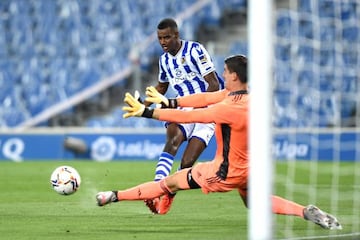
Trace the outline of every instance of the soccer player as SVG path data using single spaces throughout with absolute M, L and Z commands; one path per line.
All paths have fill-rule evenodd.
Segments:
M 96 195 L 97 205 L 102 206 L 114 202 L 128 200 L 137 200 L 153 198 L 166 194 L 172 194 L 178 191 L 201 188 L 202 192 L 206 194 L 210 192 L 226 192 L 237 189 L 246 207 L 247 206 L 248 180 L 248 107 L 249 98 L 247 90 L 247 58 L 241 55 L 237 55 L 226 58 L 224 68 L 225 90 L 209 93 L 201 93 L 169 100 L 160 94 L 152 86 L 147 89 L 148 100 L 161 103 L 171 108 L 179 106 L 191 106 L 196 108 L 190 111 L 182 111 L 175 109 L 149 109 L 139 102 L 127 92 L 124 100 L 130 105 L 122 109 L 127 112 L 123 115 L 124 118 L 138 116 L 158 119 L 163 121 L 215 123 L 216 127 L 215 133 L 217 146 L 215 158 L 209 162 L 198 163 L 191 168 L 183 169 L 157 182 L 147 182 L 126 190 L 101 192 Z M 277 196 L 272 196 L 272 210 L 274 214 L 294 215 L 313 222 L 327 229 L 341 229 L 342 227 L 335 217 L 321 210 L 313 205 L 304 206 Z
M 223 80 L 217 74 L 213 63 L 206 49 L 199 42 L 188 41 L 180 39 L 178 27 L 176 21 L 170 18 L 167 18 L 160 21 L 157 27 L 157 32 L 158 40 L 164 52 L 160 57 L 159 62 L 159 72 L 158 83 L 155 87 L 159 93 L 165 94 L 170 86 L 175 91 L 178 96 L 185 96 L 195 93 L 216 91 L 223 88 Z M 180 169 L 191 167 L 207 146 L 214 133 L 214 123 L 193 123 L 181 124 L 170 121 L 166 123 L 166 142 L 162 152 L 159 157 L 155 172 L 154 181 L 159 181 L 168 175 L 171 171 L 175 155 L 183 142 L 188 141 L 181 159 Z M 146 204 L 153 213 L 159 213 L 163 214 L 167 213 L 162 208 L 162 204 L 168 204 L 172 202 L 174 195 L 165 195 L 160 202 L 159 198 L 145 200 Z M 151 105 L 151 102 L 145 102 L 145 106 Z

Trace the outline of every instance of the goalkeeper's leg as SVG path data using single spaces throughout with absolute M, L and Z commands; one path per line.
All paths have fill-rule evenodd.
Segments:
M 322 228 L 334 230 L 342 229 L 341 225 L 335 217 L 321 210 L 317 207 L 313 205 L 304 206 L 289 200 L 282 198 L 278 196 L 272 196 L 272 212 L 276 214 L 296 216 L 300 217 L 304 219 L 312 222 L 322 227 Z M 239 193 L 244 203 L 247 208 L 247 190 L 243 190 L 239 189 Z
M 181 144 L 186 140 L 185 136 L 186 132 L 182 126 L 174 123 L 168 123 L 167 126 L 167 134 L 166 132 L 167 139 L 162 153 L 160 154 L 158 162 L 155 170 L 155 174 L 154 181 L 157 182 L 163 179 L 169 175 L 173 166 L 174 158 Z M 145 204 L 149 208 L 151 212 L 155 214 L 159 213 L 160 198 L 156 198 L 154 199 L 148 199 L 144 200 Z

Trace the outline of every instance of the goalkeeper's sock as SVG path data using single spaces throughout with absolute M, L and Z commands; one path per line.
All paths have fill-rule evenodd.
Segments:
M 157 182 L 149 182 L 141 184 L 135 187 L 120 191 L 117 192 L 117 198 L 119 201 L 126 200 L 142 200 L 153 199 L 161 196 L 165 194 L 171 194 L 170 189 L 166 186 L 164 181 L 159 181 Z
M 272 196 L 272 209 L 273 213 L 277 214 L 288 215 L 298 216 L 304 218 L 303 211 L 305 207 L 306 206 L 303 206 L 294 202 L 287 200 L 278 196 Z
M 166 152 L 162 152 L 160 155 L 159 160 L 157 164 L 155 172 L 155 176 L 154 181 L 159 181 L 169 175 L 171 171 L 174 159 L 174 156 Z

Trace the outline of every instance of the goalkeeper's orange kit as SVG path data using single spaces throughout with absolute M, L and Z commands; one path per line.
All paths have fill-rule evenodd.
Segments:
M 166 109 L 159 111 L 159 120 L 182 122 L 186 123 L 191 122 L 211 123 L 212 122 L 216 124 L 215 134 L 216 138 L 217 148 L 215 157 L 213 161 L 195 165 L 192 170 L 192 176 L 195 181 L 201 188 L 204 193 L 213 192 L 223 192 L 238 189 L 246 192 L 247 187 L 248 169 L 248 96 L 246 91 L 229 92 L 226 90 L 215 92 L 191 95 L 178 100 L 178 105 L 183 107 L 194 106 L 199 108 L 188 112 L 182 111 L 166 110 Z
M 210 92 L 195 94 L 180 98 L 178 98 L 178 106 L 185 107 L 191 106 L 198 108 L 191 111 L 186 111 L 170 109 L 157 109 L 158 117 L 159 120 L 188 123 L 189 122 L 216 123 L 216 128 L 215 133 L 216 137 L 217 147 L 215 158 L 209 162 L 199 163 L 191 168 L 180 170 L 173 175 L 177 180 L 180 189 L 201 188 L 204 193 L 215 192 L 225 192 L 237 189 L 245 204 L 247 204 L 248 157 L 248 105 L 249 97 L 245 91 L 230 92 L 226 90 L 215 92 Z M 158 182 L 147 182 L 126 190 L 117 192 L 117 198 L 123 200 L 153 199 L 171 191 L 166 185 L 166 178 Z M 303 216 L 303 212 L 304 206 L 277 196 L 272 196 L 272 209 L 273 213 L 279 214 Z
M 192 106 L 199 108 L 188 112 L 176 110 L 159 109 L 159 120 L 163 120 L 177 122 L 198 122 L 207 123 L 212 122 L 216 124 L 215 132 L 217 147 L 215 158 L 209 162 L 199 163 L 191 168 L 191 176 L 204 193 L 215 192 L 225 192 L 237 189 L 245 204 L 247 205 L 248 159 L 248 112 L 249 98 L 247 92 L 243 90 L 242 91 L 230 92 L 226 90 L 221 91 L 197 94 L 187 96 L 178 99 L 178 105 L 182 107 Z M 275 214 L 294 215 L 303 217 L 303 212 L 304 206 L 277 196 L 271 196 L 272 210 Z M 178 180 L 185 189 L 190 188 L 188 171 L 184 170 L 178 173 Z

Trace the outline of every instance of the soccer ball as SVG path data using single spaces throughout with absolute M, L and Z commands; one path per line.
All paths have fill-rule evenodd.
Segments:
M 55 169 L 52 173 L 50 178 L 50 182 L 52 186 L 53 189 L 58 193 L 62 195 L 69 195 L 75 193 L 79 188 L 81 183 L 81 179 L 80 175 L 76 169 L 70 166 L 60 166 Z

